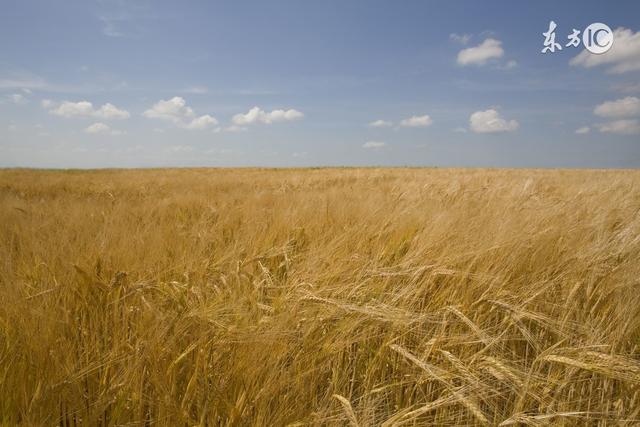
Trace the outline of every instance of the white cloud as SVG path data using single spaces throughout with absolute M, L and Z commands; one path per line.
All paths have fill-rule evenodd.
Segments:
M 217 118 L 207 115 L 196 117 L 192 107 L 187 106 L 186 101 L 181 97 L 176 96 L 168 100 L 160 100 L 149 109 L 144 112 L 143 116 L 154 119 L 159 119 L 169 121 L 182 128 L 192 130 L 202 130 L 218 124 Z
M 53 101 L 52 101 L 48 99 L 43 99 L 42 101 L 41 99 L 41 104 L 42 108 L 47 109 L 48 109 L 52 108 L 54 104 Z
M 271 124 L 277 122 L 298 120 L 304 117 L 303 113 L 294 109 L 282 110 L 283 109 L 274 110 L 270 112 L 266 112 L 258 107 L 252 107 L 247 113 L 234 115 L 232 119 L 233 123 L 240 126 L 257 123 Z
M 112 104 L 109 103 L 105 104 L 96 110 L 91 102 L 85 101 L 74 102 L 64 101 L 60 105 L 48 111 L 52 114 L 67 118 L 76 117 L 94 117 L 108 120 L 111 119 L 126 119 L 130 117 L 129 111 L 119 109 Z M 45 108 L 49 108 L 53 107 L 53 103 L 49 100 L 43 100 L 41 105 Z
M 636 134 L 640 134 L 640 122 L 636 119 L 628 119 L 624 120 L 619 120 L 611 122 L 596 125 L 600 132 L 607 133 L 622 134 L 627 135 Z
M 126 119 L 130 117 L 129 112 L 124 110 L 119 109 L 112 104 L 107 103 L 94 112 L 94 116 L 105 119 Z
M 610 66 L 606 71 L 614 74 L 621 74 L 627 72 L 640 70 L 640 31 L 635 33 L 632 30 L 621 27 L 614 31 L 613 45 L 610 50 L 602 54 L 596 55 L 591 53 L 585 49 L 569 61 L 571 65 L 589 68 L 602 65 Z
M 113 129 L 105 123 L 100 122 L 96 122 L 84 129 L 84 131 L 89 134 L 100 134 L 105 135 L 107 134 L 115 136 L 126 134 L 126 132 L 117 129 Z
M 471 130 L 477 133 L 491 133 L 515 131 L 519 128 L 519 123 L 515 120 L 506 120 L 494 109 L 489 109 L 484 111 L 478 111 L 471 114 L 469 121 Z
M 213 125 L 217 125 L 218 123 L 217 119 L 209 115 L 204 115 L 194 119 L 189 123 L 185 125 L 185 129 L 196 130 L 200 130 L 205 129 Z
M 586 126 L 576 129 L 575 132 L 577 134 L 588 134 L 590 131 L 590 127 Z
M 640 98 L 628 96 L 617 100 L 605 102 L 595 107 L 594 112 L 597 116 L 608 118 L 625 118 L 629 117 L 640 116 Z
M 93 106 L 91 102 L 86 101 L 74 102 L 65 101 L 56 108 L 50 111 L 50 113 L 56 115 L 69 118 L 69 117 L 82 116 L 92 116 L 94 112 Z
M 370 122 L 369 125 L 371 127 L 379 127 L 377 128 L 384 127 L 389 127 L 393 125 L 394 124 L 390 121 L 386 121 L 381 119 Z
M 502 67 L 505 69 L 509 70 L 514 68 L 517 67 L 518 64 L 517 61 L 513 60 L 510 60 L 506 62 L 506 64 Z
M 640 121 L 634 117 L 640 117 L 640 99 L 636 97 L 628 96 L 623 98 L 602 103 L 594 108 L 594 114 L 601 117 L 611 119 L 618 119 L 603 123 L 598 123 L 594 125 L 600 132 L 625 135 L 631 135 L 640 134 Z M 582 133 L 577 131 L 575 133 Z
M 466 133 L 469 131 L 464 127 L 457 127 L 453 129 L 453 132 L 460 133 Z
M 479 45 L 461 50 L 458 54 L 457 59 L 458 64 L 463 66 L 470 65 L 485 65 L 489 59 L 500 58 L 504 55 L 504 51 L 501 46 L 503 42 L 492 38 L 488 38 Z
M 413 116 L 409 118 L 405 119 L 400 122 L 400 126 L 405 127 L 429 127 L 432 123 L 432 119 L 427 114 L 422 116 Z
M 386 144 L 385 142 L 377 141 L 366 141 L 362 146 L 363 148 L 370 149 L 377 149 L 382 148 L 386 146 Z
M 181 97 L 176 96 L 168 100 L 160 100 L 149 109 L 144 112 L 143 115 L 148 118 L 153 118 L 167 120 L 177 123 L 182 121 L 186 118 L 194 117 L 194 113 L 192 109 L 186 105 L 186 101 Z
M 85 130 L 85 132 L 91 134 L 103 134 L 110 133 L 111 129 L 109 126 L 103 123 L 99 122 L 98 122 L 88 126 Z
M 472 36 L 468 34 L 464 34 L 450 33 L 449 38 L 453 41 L 454 41 L 463 45 L 465 45 L 470 41 L 471 37 Z

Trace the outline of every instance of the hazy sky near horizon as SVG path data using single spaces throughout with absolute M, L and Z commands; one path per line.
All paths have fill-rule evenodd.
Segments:
M 572 2 L 454 1 L 227 1 L 20 1 L 3 1 L 0 17 L 0 167 L 14 167 L 291 166 L 375 165 L 517 167 L 640 167 L 640 1 L 576 1 Z M 579 47 L 566 46 L 568 34 L 599 21 L 615 30 L 613 48 L 600 56 Z M 541 54 L 551 19 L 557 24 L 556 39 L 563 50 Z

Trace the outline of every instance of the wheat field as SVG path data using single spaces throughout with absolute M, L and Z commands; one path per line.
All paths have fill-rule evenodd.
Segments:
M 636 425 L 640 423 L 640 172 L 623 170 L 337 169 L 191 169 L 70 171 L 1 170 L 0 177 L 0 424 L 5 425 L 113 426 L 118 425 L 202 426 L 545 425 Z

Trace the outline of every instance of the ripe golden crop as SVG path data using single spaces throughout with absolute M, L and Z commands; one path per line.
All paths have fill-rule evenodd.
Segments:
M 2 170 L 0 176 L 0 421 L 3 425 L 265 425 L 491 425 L 588 424 L 635 425 L 640 421 L 640 172 L 630 171 L 371 169 L 223 169 L 63 171 Z

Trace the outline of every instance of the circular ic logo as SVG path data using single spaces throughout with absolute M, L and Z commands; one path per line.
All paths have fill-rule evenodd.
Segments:
M 613 44 L 613 32 L 606 24 L 600 23 L 592 23 L 583 31 L 583 44 L 588 51 L 594 54 L 602 54 L 608 51 Z

